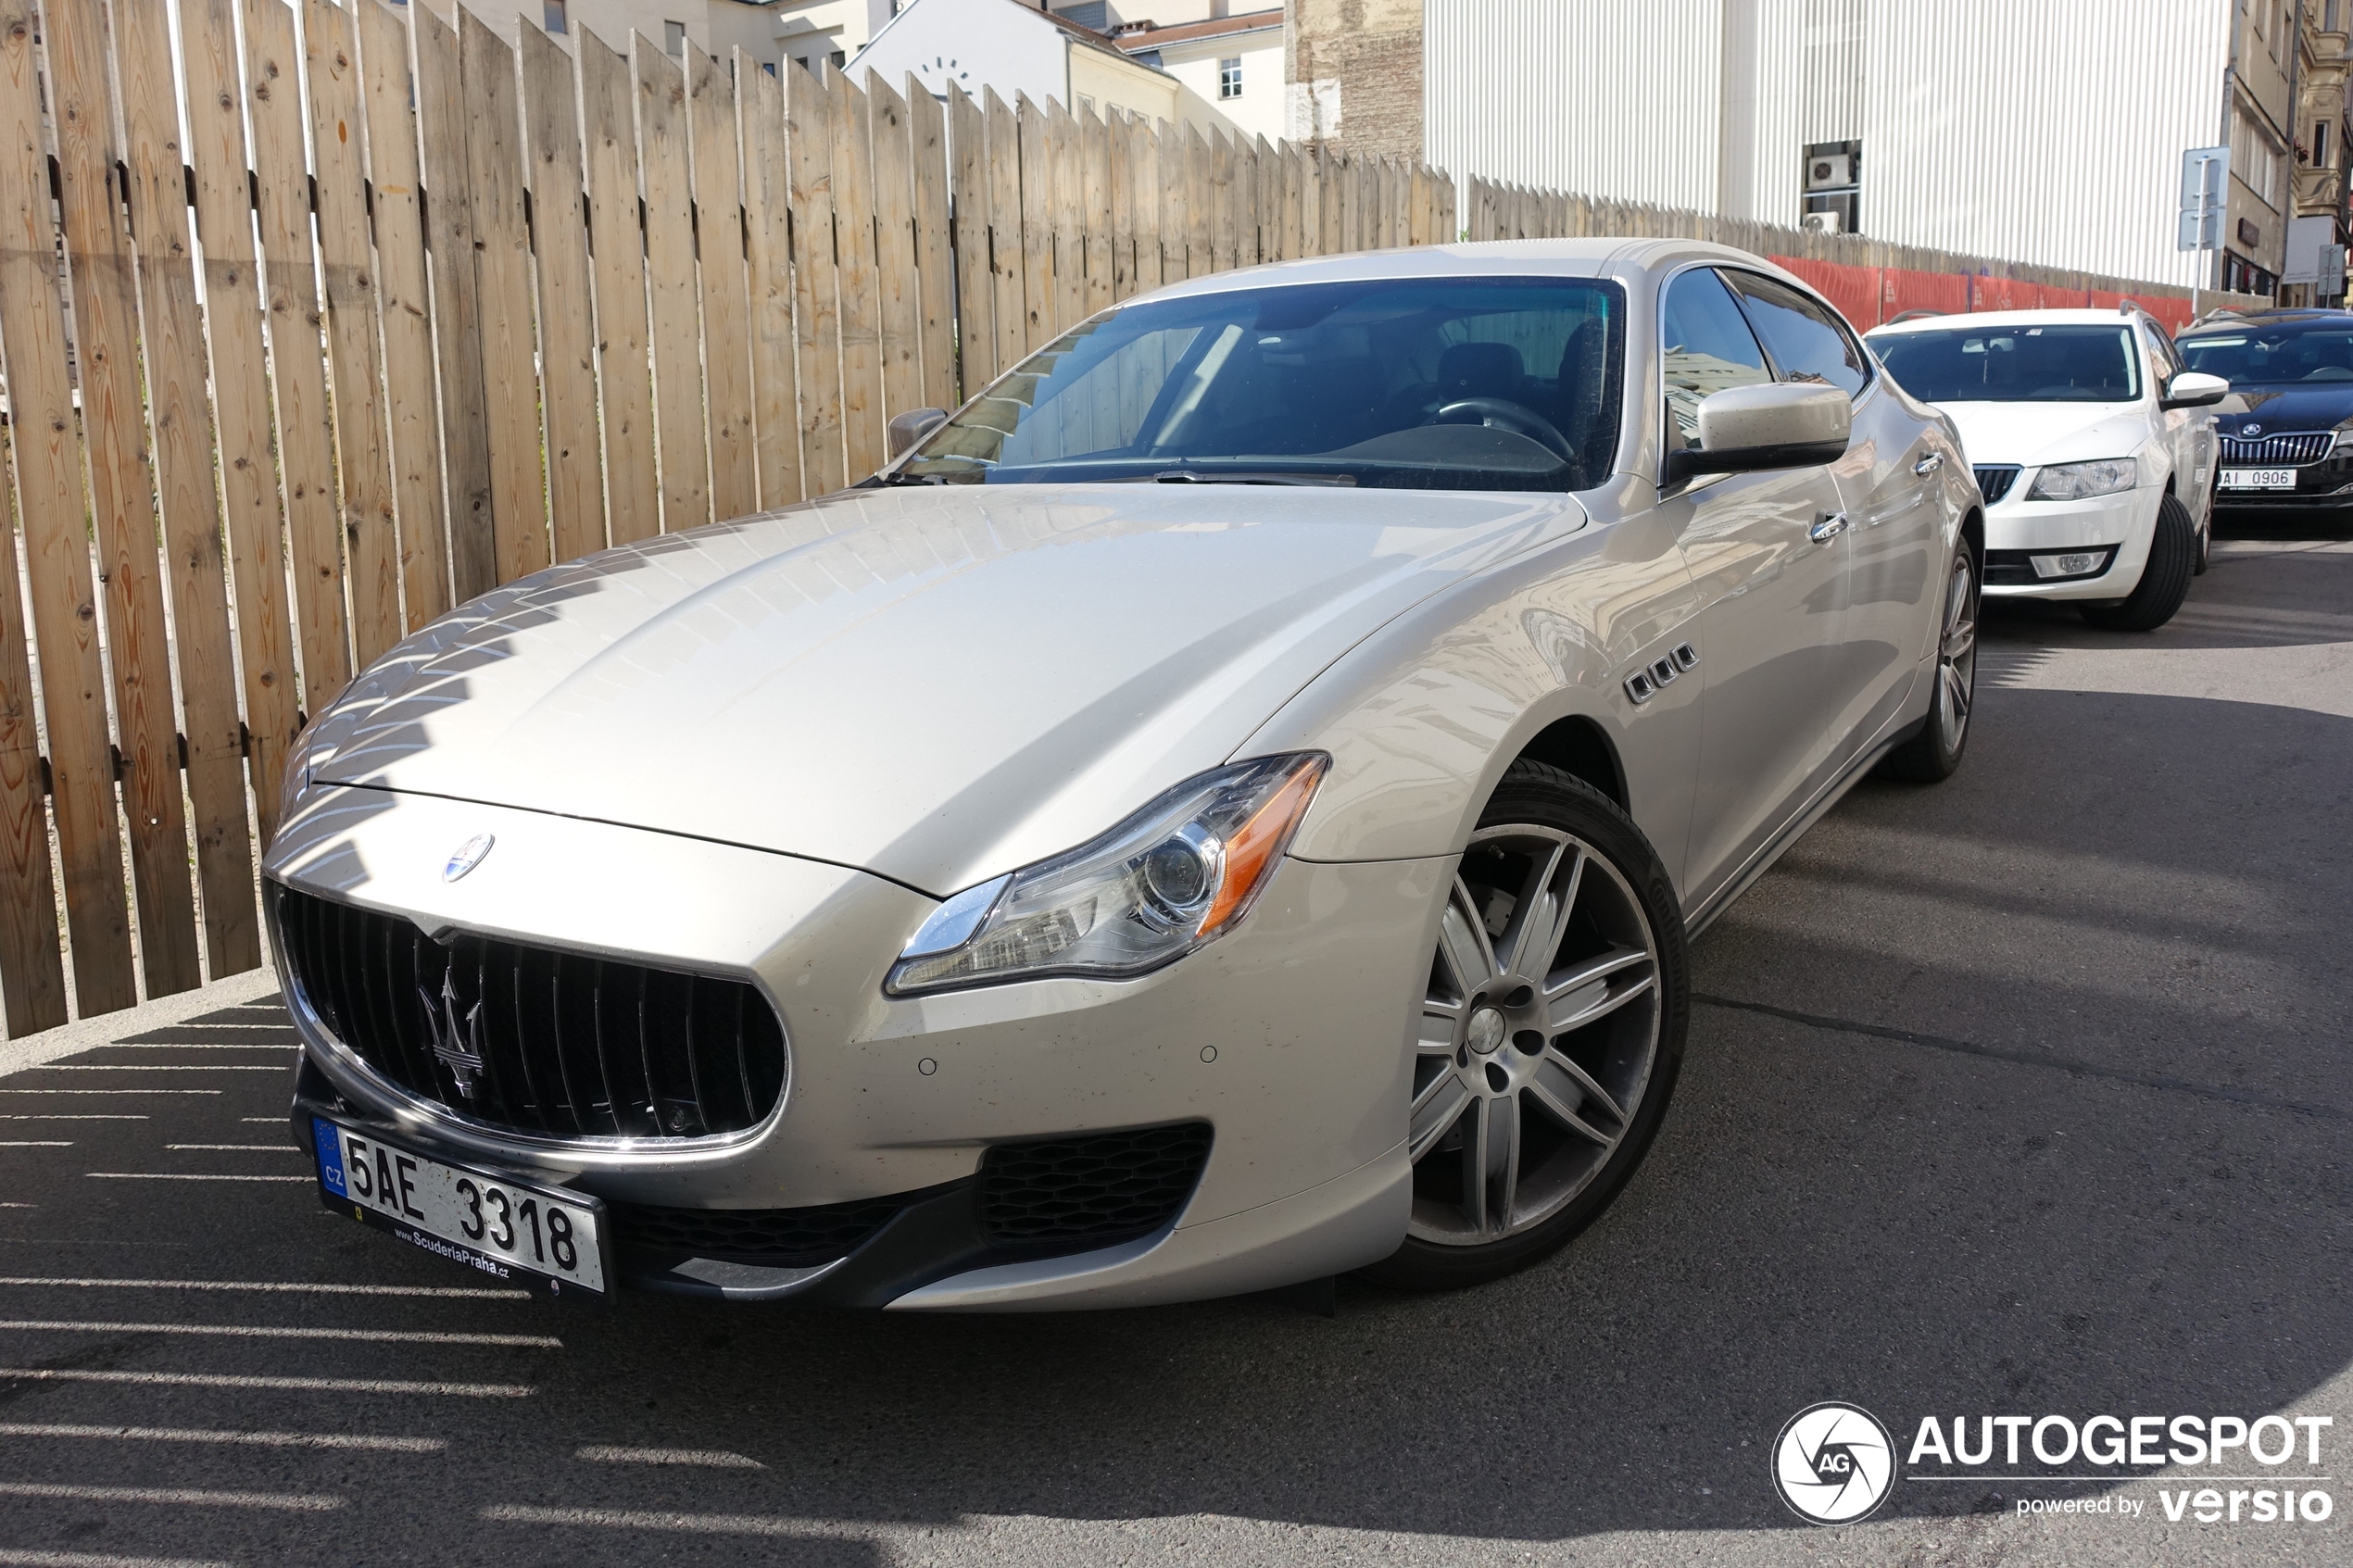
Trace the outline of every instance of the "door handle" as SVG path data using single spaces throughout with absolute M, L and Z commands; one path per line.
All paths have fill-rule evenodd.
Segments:
M 1808 530 L 1809 540 L 1816 543 L 1824 543 L 1845 532 L 1849 526 L 1849 520 L 1844 512 L 1821 514 Z
M 1932 452 L 1925 456 L 1913 465 L 1912 470 L 1916 476 L 1926 477 L 1941 470 L 1944 459 L 1941 453 Z

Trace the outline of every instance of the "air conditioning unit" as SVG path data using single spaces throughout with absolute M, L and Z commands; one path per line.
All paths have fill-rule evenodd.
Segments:
M 1855 184 L 1853 157 L 1848 154 L 1823 154 L 1807 158 L 1806 188 L 1809 191 L 1841 188 Z
M 1827 233 L 1838 233 L 1843 232 L 1843 215 L 1837 210 L 1807 211 L 1801 216 L 1800 228 L 1809 231 Z

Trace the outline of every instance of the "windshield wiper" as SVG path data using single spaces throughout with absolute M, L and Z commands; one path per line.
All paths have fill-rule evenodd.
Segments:
M 1169 470 L 1123 480 L 1118 483 L 1210 483 L 1353 487 L 1358 483 L 1354 475 L 1302 472 Z

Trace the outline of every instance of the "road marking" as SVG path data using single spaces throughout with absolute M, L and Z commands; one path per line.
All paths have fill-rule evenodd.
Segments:
M 0 1422 L 0 1436 L 55 1438 L 94 1438 L 141 1441 L 186 1442 L 276 1448 L 301 1448 L 417 1453 L 440 1452 L 447 1447 L 441 1438 L 335 1434 L 10 1423 Z
M 519 1385 L 320 1377 L 157 1373 L 81 1369 L 0 1367 L 0 1380 L 63 1381 L 143 1386 L 334 1393 L 421 1395 L 464 1398 L 528 1398 L 535 1392 L 534 1386 Z
M 50 1140 L 0 1140 L 0 1148 L 69 1148 L 74 1146 L 71 1141 Z
M 284 1115 L 251 1117 L 239 1118 L 242 1123 L 270 1123 L 285 1124 L 290 1119 Z
M 51 1286 L 170 1289 L 274 1293 L 359 1295 L 475 1299 L 530 1299 L 532 1294 L 526 1290 L 477 1287 L 385 1286 L 344 1283 L 251 1282 L 127 1278 L 15 1276 L 0 1278 L 0 1286 Z
M 0 1121 L 29 1121 L 35 1122 L 115 1120 L 150 1120 L 147 1115 L 137 1113 L 15 1113 L 0 1115 Z
M 303 1512 L 326 1512 L 344 1507 L 345 1499 L 337 1496 L 172 1488 L 129 1487 L 34 1483 L 0 1483 L 0 1496 L 11 1496 L 115 1502 L 146 1502 L 165 1504 L 272 1509 Z
M 293 1050 L 301 1048 L 298 1041 L 283 1042 L 240 1042 L 233 1043 L 192 1040 L 176 1042 L 116 1042 L 87 1047 L 92 1050 L 106 1049 L 158 1050 L 180 1049 L 225 1050 Z
M 57 1096 L 61 1095 L 99 1095 L 119 1096 L 144 1095 L 220 1096 L 224 1091 L 216 1089 L 176 1088 L 0 1088 L 0 1094 Z
M 834 1535 L 821 1521 L 768 1516 L 547 1507 L 497 1503 L 484 1508 L 478 1516 L 486 1521 L 527 1524 L 567 1524 L 719 1534 L 799 1537 Z
M 304 1339 L 378 1343 L 402 1343 L 562 1348 L 562 1341 L 555 1336 L 464 1332 L 119 1322 L 108 1320 L 87 1321 L 0 1320 L 0 1331 L 40 1331 L 144 1333 L 208 1336 Z
M 291 1145 L 201 1144 L 184 1144 L 175 1143 L 163 1146 L 166 1150 L 305 1152 L 296 1146 Z
M 32 1209 L 38 1206 L 34 1204 L 10 1201 L 12 1202 L 0 1202 L 0 1209 Z
M 233 1568 L 233 1565 L 211 1560 L 121 1556 L 109 1554 L 11 1549 L 0 1549 L 0 1568 Z
M 589 1445 L 576 1449 L 575 1459 L 594 1462 L 738 1469 L 765 1469 L 764 1465 L 748 1457 L 725 1450 L 705 1450 Z
M 305 1175 L 91 1172 L 84 1174 L 89 1178 L 101 1179 L 254 1182 L 311 1182 L 314 1178 Z
M 24 1070 L 30 1072 L 59 1072 L 160 1073 L 191 1072 L 217 1073 L 236 1072 L 282 1073 L 286 1070 L 279 1066 L 249 1064 L 125 1064 L 121 1065 L 50 1063 Z

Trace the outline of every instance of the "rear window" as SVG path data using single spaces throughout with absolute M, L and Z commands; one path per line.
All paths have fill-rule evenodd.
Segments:
M 1891 376 L 1908 392 L 1928 402 L 2027 401 L 2130 402 L 2140 396 L 2138 359 L 2130 325 L 2051 325 L 1938 330 L 1876 334 L 1868 339 Z

